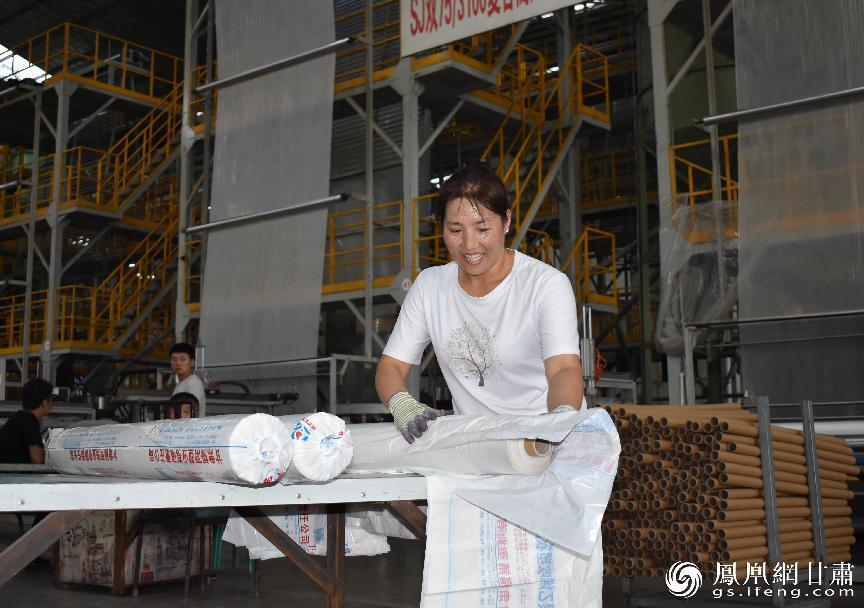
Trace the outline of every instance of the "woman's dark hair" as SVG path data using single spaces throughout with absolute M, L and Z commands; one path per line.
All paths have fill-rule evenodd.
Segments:
M 500 216 L 505 223 L 507 219 L 507 212 L 510 206 L 506 188 L 496 173 L 484 163 L 476 161 L 464 165 L 454 172 L 442 185 L 434 201 L 435 214 L 443 225 L 447 205 L 450 201 L 461 198 L 467 201 L 476 208 L 483 207 Z

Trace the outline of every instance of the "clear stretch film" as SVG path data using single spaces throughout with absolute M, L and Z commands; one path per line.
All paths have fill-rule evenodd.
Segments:
M 303 478 L 315 481 L 326 481 L 334 478 L 344 471 L 351 461 L 354 451 L 351 434 L 343 420 L 336 416 L 325 412 L 278 417 L 291 435 L 293 447 L 293 459 L 291 468 L 280 482 L 286 485 Z
M 552 442 L 560 442 L 588 415 L 587 411 L 537 416 L 471 416 L 465 415 L 441 417 L 431 423 L 428 430 L 412 444 L 407 444 L 391 423 L 373 423 L 349 425 L 354 445 L 354 457 L 347 471 L 399 470 L 396 462 L 419 453 L 480 442 L 517 439 L 541 439 Z
M 293 444 L 289 431 L 277 418 L 265 414 L 212 416 L 211 417 L 52 430 L 46 446 L 46 463 L 60 473 L 103 476 L 224 482 L 256 485 L 273 483 L 282 477 L 291 463 Z
M 435 449 L 415 449 L 390 451 L 383 449 L 396 431 L 391 423 L 351 425 L 352 439 L 355 444 L 355 452 L 359 461 L 350 465 L 350 470 L 357 472 L 367 470 L 408 470 L 420 473 L 433 473 L 518 475 L 536 475 L 543 472 L 551 463 L 552 455 L 551 450 L 542 456 L 529 456 L 523 439 L 505 439 L 475 442 Z M 398 435 L 399 441 L 405 441 Z

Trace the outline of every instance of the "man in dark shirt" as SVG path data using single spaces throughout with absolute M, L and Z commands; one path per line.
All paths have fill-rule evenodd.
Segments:
M 51 383 L 42 379 L 35 379 L 27 382 L 23 388 L 22 409 L 11 416 L 0 430 L 0 462 L 4 463 L 25 464 L 30 463 L 41 464 L 45 463 L 45 455 L 44 446 L 41 435 L 41 421 L 52 409 L 52 395 L 53 387 Z

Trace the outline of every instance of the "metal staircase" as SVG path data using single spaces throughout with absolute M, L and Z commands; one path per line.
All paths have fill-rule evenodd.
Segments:
M 176 175 L 169 171 L 179 152 L 181 84 L 174 81 L 163 97 L 107 151 L 81 147 L 67 149 L 60 207 L 97 210 L 127 224 L 150 230 L 98 285 L 63 285 L 57 289 L 57 333 L 53 348 L 83 349 L 89 352 L 131 356 L 153 346 L 154 341 L 164 338 L 172 322 L 172 295 L 176 289 L 178 191 Z M 501 68 L 496 85 L 485 93 L 510 105 L 484 156 L 495 166 L 511 193 L 517 234 L 513 244 L 531 255 L 563 269 L 576 268 L 574 286 L 580 301 L 609 306 L 616 299 L 614 275 L 608 280 L 607 252 L 611 251 L 614 269 L 614 235 L 588 228 L 566 257 L 550 234 L 531 225 L 537 217 L 554 214 L 556 202 L 549 192 L 560 166 L 581 128 L 587 124 L 606 129 L 611 123 L 607 58 L 588 46 L 579 45 L 557 72 L 550 72 L 542 54 L 522 45 L 516 45 L 512 61 Z M 446 251 L 441 244 L 441 227 L 422 212 L 429 197 L 416 198 L 415 226 L 403 226 L 400 201 L 376 205 L 375 261 L 400 258 L 404 230 L 412 230 L 415 254 L 411 265 L 418 271 L 422 266 L 446 262 Z M 365 209 L 330 214 L 323 293 L 341 293 L 362 288 L 362 274 L 351 278 L 364 265 L 363 248 L 348 252 L 338 244 L 347 235 L 366 237 Z M 23 296 L 0 297 L 0 355 L 22 352 Z M 30 192 L 12 191 L 0 203 L 0 224 L 29 216 Z M 32 346 L 43 342 L 47 292 L 34 292 L 30 333 Z M 37 215 L 43 214 L 50 203 L 53 155 L 42 156 Z M 186 303 L 193 311 L 197 306 L 196 292 L 200 292 L 200 273 L 187 268 Z M 189 249 L 182 263 L 193 264 L 198 251 Z M 393 276 L 376 277 L 375 286 L 386 287 Z M 29 168 L 20 165 L 17 175 L 27 177 Z M 490 36 L 485 48 L 493 48 Z
M 123 224 L 149 230 L 98 285 L 69 284 L 58 287 L 56 294 L 57 332 L 53 340 L 55 350 L 67 349 L 127 355 L 138 352 L 157 335 L 164 336 L 172 321 L 170 294 L 176 289 L 176 276 L 178 216 L 177 175 L 169 170 L 178 157 L 182 84 L 178 84 L 109 149 L 104 151 L 79 146 L 67 149 L 64 155 L 65 165 L 59 205 L 61 209 L 94 210 Z M 0 298 L 0 354 L 17 354 L 23 350 L 24 294 Z M 30 190 L 18 189 L 10 192 L 0 191 L 0 222 L 16 222 L 30 214 Z M 40 177 L 36 200 L 36 216 L 43 216 L 50 204 L 53 184 L 52 154 L 39 158 Z M 44 341 L 47 290 L 32 293 L 30 340 L 32 347 Z M 18 164 L 3 162 L 2 176 L 29 180 L 30 170 L 22 155 L 9 152 L 3 160 L 15 159 Z

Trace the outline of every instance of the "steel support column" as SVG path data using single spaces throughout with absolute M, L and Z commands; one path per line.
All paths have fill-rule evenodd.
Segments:
M 648 108 L 641 105 L 639 92 L 650 83 L 643 81 L 641 68 L 644 64 L 641 59 L 644 46 L 643 42 L 648 33 L 646 29 L 644 20 L 640 19 L 635 24 L 636 55 L 638 63 L 635 92 L 637 96 L 634 106 L 634 116 L 636 139 L 635 151 L 638 182 L 638 243 L 640 342 L 641 372 L 640 403 L 651 404 L 654 396 L 653 327 L 651 312 L 651 279 L 648 194 L 648 160 L 644 143 L 648 141 L 647 114 Z
M 187 0 L 186 5 L 184 56 L 184 78 L 180 142 L 180 157 L 179 214 L 177 280 L 175 315 L 175 341 L 183 341 L 185 330 L 191 316 L 185 300 L 187 265 L 187 239 L 185 231 L 189 224 L 190 203 L 193 195 L 192 189 L 193 173 L 192 152 L 195 140 L 195 134 L 192 127 L 191 104 L 193 70 L 197 60 L 197 47 L 194 28 L 198 14 L 198 0 Z
M 374 108 L 373 91 L 374 69 L 374 25 L 373 21 L 374 5 L 374 0 L 367 0 L 365 15 L 366 69 L 365 104 L 365 179 L 366 235 L 366 258 L 364 278 L 364 354 L 367 358 L 372 356 L 372 341 L 373 325 L 372 318 L 374 275 L 374 174 Z
M 675 237 L 661 228 L 671 225 L 672 209 L 669 155 L 669 149 L 672 142 L 671 121 L 668 91 L 668 71 L 666 51 L 665 20 L 672 8 L 677 4 L 677 0 L 648 0 L 648 17 L 650 34 L 653 89 L 658 186 L 658 201 L 660 225 L 661 277 L 665 277 L 669 269 L 668 247 L 664 246 L 665 239 Z M 667 354 L 668 375 L 667 379 L 669 403 L 682 403 L 681 378 L 681 363 L 682 359 L 680 354 Z
M 22 345 L 22 357 L 20 366 L 22 383 L 29 379 L 29 359 L 31 335 L 33 278 L 35 239 L 36 208 L 38 200 L 40 143 L 41 135 L 42 92 L 38 91 L 34 100 L 35 110 L 33 143 L 32 150 L 30 204 L 27 235 L 27 248 L 26 285 Z
M 57 291 L 60 285 L 62 265 L 63 233 L 66 221 L 59 218 L 59 206 L 61 201 L 63 181 L 66 172 L 65 153 L 68 141 L 69 112 L 70 98 L 79 85 L 63 79 L 54 90 L 58 97 L 58 102 L 55 128 L 55 150 L 52 174 L 52 195 L 46 218 L 50 231 L 50 244 L 47 293 L 45 311 L 45 329 L 42 354 L 43 376 L 51 382 L 55 382 L 55 372 L 51 353 L 55 335 L 57 299 Z M 31 232 L 30 236 L 31 240 L 36 236 Z
M 705 127 L 709 131 L 711 152 L 712 188 L 714 194 L 715 246 L 715 251 L 718 275 L 718 284 L 721 291 L 721 299 L 725 299 L 725 293 L 726 275 L 724 261 L 724 239 L 723 220 L 721 212 L 721 202 L 724 198 L 722 189 L 719 132 L 719 127 L 716 123 Z M 709 114 L 714 116 L 717 112 L 716 80 L 710 0 L 702 0 L 703 29 L 706 73 L 706 82 Z
M 580 153 L 577 139 L 564 159 L 561 169 L 561 176 L 564 187 L 565 204 L 559 208 L 559 226 L 561 242 L 560 256 L 565 259 L 581 235 L 581 212 Z M 565 99 L 569 98 L 572 88 L 577 85 L 571 81 L 570 70 L 565 70 L 564 65 L 575 47 L 571 17 L 573 12 L 569 6 L 556 12 L 556 20 L 558 25 L 556 39 L 559 74 L 562 79 L 562 92 Z M 575 279 L 576 265 L 572 264 L 565 270 L 572 283 Z M 568 103 L 564 108 L 568 116 L 567 125 L 571 126 L 574 119 L 571 107 Z
M 402 213 L 402 272 L 409 276 L 413 276 L 417 261 L 414 238 L 417 227 L 416 212 L 414 201 L 419 194 L 419 100 L 423 87 L 415 78 L 411 69 L 411 57 L 401 59 L 395 71 L 393 87 L 402 97 L 402 129 L 403 133 L 402 148 L 402 176 L 403 190 Z M 419 374 L 415 366 L 406 381 L 408 391 L 415 395 L 419 395 Z

